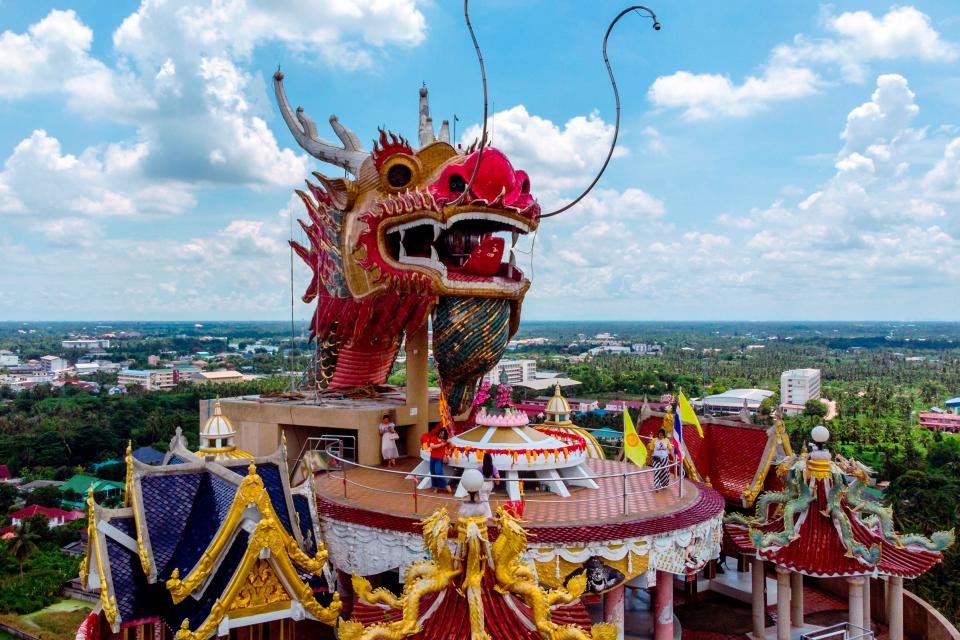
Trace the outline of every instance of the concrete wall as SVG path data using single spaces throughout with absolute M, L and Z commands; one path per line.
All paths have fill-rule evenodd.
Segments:
M 396 400 L 378 399 L 374 400 L 338 401 L 330 407 L 287 401 L 259 401 L 255 399 L 229 398 L 221 400 L 222 411 L 237 431 L 235 446 L 256 456 L 273 454 L 280 445 L 282 433 L 286 434 L 290 468 L 307 438 L 324 435 L 352 435 L 356 437 L 358 463 L 369 465 L 381 464 L 380 439 L 377 427 L 384 414 L 389 414 L 398 427 L 399 432 L 409 454 L 417 455 L 421 430 L 417 428 L 420 415 L 412 415 L 411 408 Z M 439 418 L 436 401 L 430 403 L 427 414 L 430 421 L 435 423 Z M 208 402 L 200 401 L 200 425 L 208 419 Z

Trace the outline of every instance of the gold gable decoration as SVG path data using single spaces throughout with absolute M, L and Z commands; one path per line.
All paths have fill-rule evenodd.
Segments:
M 275 605 L 287 603 L 292 599 L 270 565 L 266 560 L 260 559 L 256 563 L 238 592 L 228 611 L 233 616 L 251 615 L 270 609 Z
M 325 607 L 316 601 L 312 588 L 300 578 L 297 567 L 319 576 L 327 559 L 326 548 L 318 541 L 318 553 L 312 558 L 303 552 L 277 518 L 261 478 L 256 473 L 255 465 L 251 464 L 248 475 L 243 480 L 228 514 L 213 540 L 198 563 L 186 578 L 179 580 L 179 572 L 175 570 L 166 584 L 175 602 L 180 602 L 204 583 L 227 546 L 246 509 L 252 505 L 260 511 L 261 517 L 249 539 L 244 555 L 223 594 L 216 600 L 208 616 L 194 631 L 190 630 L 189 620 L 185 619 L 176 634 L 176 640 L 206 640 L 212 636 L 225 616 L 229 613 L 256 607 L 282 607 L 283 602 L 296 598 L 306 611 L 323 624 L 334 625 L 338 619 L 342 604 L 338 594 L 334 592 L 330 606 Z M 268 551 L 268 561 L 260 558 Z M 248 616 L 257 611 L 247 611 Z
M 355 621 L 341 621 L 338 630 L 340 640 L 401 640 L 419 632 L 420 603 L 426 595 L 442 591 L 461 578 L 458 590 L 468 603 L 472 639 L 481 640 L 489 637 L 484 628 L 484 608 L 481 585 L 488 563 L 488 552 L 494 568 L 495 590 L 501 594 L 513 594 L 530 607 L 536 631 L 545 639 L 582 640 L 614 640 L 617 636 L 616 628 L 608 624 L 594 624 L 588 632 L 575 625 L 558 625 L 551 621 L 551 607 L 572 603 L 582 595 L 586 584 L 586 575 L 582 574 L 570 580 L 567 587 L 546 590 L 539 586 L 530 566 L 521 558 L 527 547 L 527 534 L 518 521 L 502 508 L 498 509 L 497 522 L 500 532 L 496 541 L 490 546 L 487 530 L 487 519 L 482 517 L 459 518 L 457 525 L 458 539 L 458 557 L 452 557 L 447 542 L 450 521 L 446 510 L 441 508 L 423 522 L 425 545 L 435 560 L 416 563 L 407 569 L 403 593 L 399 598 L 382 587 L 374 590 L 365 578 L 353 576 L 354 591 L 357 597 L 371 604 L 384 604 L 403 613 L 400 619 L 390 623 L 379 623 L 367 626 Z
M 185 578 L 181 579 L 178 568 L 174 570 L 165 584 L 175 603 L 179 603 L 203 584 L 214 568 L 217 560 L 226 549 L 249 506 L 256 507 L 262 518 L 256 528 L 275 532 L 283 554 L 303 569 L 315 575 L 320 575 L 328 557 L 328 553 L 321 541 L 317 541 L 317 551 L 313 559 L 304 553 L 293 538 L 282 526 L 260 476 L 256 474 L 256 466 L 251 463 L 248 468 L 248 474 L 242 481 L 229 510 L 214 538 L 203 553 L 195 566 Z M 253 546 L 255 537 L 251 536 L 248 546 Z

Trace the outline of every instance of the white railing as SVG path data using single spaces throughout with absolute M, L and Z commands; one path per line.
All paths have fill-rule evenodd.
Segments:
M 871 630 L 866 629 L 847 623 L 838 624 L 812 631 L 801 636 L 801 640 L 873 640 L 875 636 Z
M 331 478 L 339 478 L 342 485 L 344 498 L 349 498 L 347 486 L 353 486 L 379 493 L 406 496 L 412 498 L 415 514 L 419 513 L 419 496 L 424 493 L 417 488 L 424 478 L 444 479 L 451 483 L 460 482 L 460 475 L 438 475 L 365 465 L 344 458 L 337 453 L 339 444 L 332 440 L 327 446 L 324 456 L 329 462 L 327 472 Z M 630 470 L 629 463 L 624 462 L 622 473 L 593 475 L 588 478 L 595 481 L 617 482 L 621 489 L 621 514 L 626 515 L 629 511 L 629 497 L 637 495 L 648 495 L 663 491 L 674 491 L 678 499 L 683 498 L 683 484 L 684 478 L 682 466 L 677 460 L 663 467 L 657 468 L 635 468 Z M 364 469 L 381 474 L 394 474 L 414 482 L 411 491 L 399 491 L 365 484 L 349 477 L 348 471 L 354 469 Z M 595 494 L 584 498 L 543 499 L 523 497 L 527 506 L 539 504 L 565 504 L 593 502 L 598 499 Z M 650 479 L 650 489 L 631 490 L 628 479 L 636 476 L 643 476 Z M 670 479 L 664 487 L 656 488 L 652 474 L 666 469 Z M 538 479 L 510 478 L 500 478 L 499 483 L 526 483 L 544 482 Z M 461 499 L 449 494 L 429 494 L 429 498 L 461 503 Z

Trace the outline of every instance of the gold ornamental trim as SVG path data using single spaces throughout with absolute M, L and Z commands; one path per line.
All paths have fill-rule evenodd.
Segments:
M 315 575 L 320 575 L 328 557 L 328 553 L 321 541 L 317 540 L 317 552 L 313 558 L 309 557 L 299 546 L 296 541 L 282 526 L 260 476 L 256 474 L 256 467 L 252 462 L 248 468 L 248 474 L 241 482 L 227 515 L 223 521 L 215 536 L 201 556 L 197 563 L 185 578 L 181 579 L 178 568 L 174 570 L 165 584 L 175 603 L 179 603 L 201 586 L 216 566 L 216 562 L 227 548 L 248 507 L 255 506 L 263 517 L 257 527 L 269 527 L 276 530 L 283 557 L 290 559 L 303 569 Z M 248 544 L 248 550 L 255 543 L 252 536 Z
M 299 601 L 307 612 L 323 624 L 334 625 L 338 619 L 342 604 L 338 594 L 334 592 L 331 604 L 326 608 L 315 600 L 312 587 L 301 580 L 290 553 L 289 543 L 293 541 L 278 520 L 265 516 L 257 525 L 250 537 L 246 551 L 222 596 L 215 601 L 208 616 L 195 630 L 191 632 L 189 619 L 184 619 L 175 636 L 176 640 L 206 640 L 214 634 L 222 621 L 231 611 L 242 607 L 249 597 L 250 576 L 255 573 L 264 551 L 269 551 L 269 567 L 278 574 L 289 588 L 284 587 L 284 594 Z M 275 606 L 282 609 L 281 599 L 277 599 L 256 606 Z M 171 590 L 182 588 L 183 584 L 178 581 Z M 255 474 L 246 478 L 260 479 Z M 319 573 L 319 567 L 316 571 L 309 569 L 312 573 Z M 297 565 L 305 568 L 298 560 Z

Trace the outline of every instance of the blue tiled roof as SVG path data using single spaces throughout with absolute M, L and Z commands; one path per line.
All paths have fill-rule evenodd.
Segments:
M 166 611 L 161 614 L 169 630 L 174 633 L 178 630 L 183 619 L 189 618 L 191 630 L 195 630 L 207 618 L 213 605 L 222 595 L 240 563 L 246 549 L 249 534 L 241 529 L 224 556 L 220 566 L 214 574 L 199 600 L 189 597 L 185 598 L 181 603 L 167 607 Z M 163 602 L 171 602 L 169 595 Z
M 133 457 L 139 461 L 148 464 L 158 464 L 163 461 L 165 454 L 152 447 L 146 446 L 137 449 L 132 452 Z
M 137 553 L 106 536 L 106 545 L 114 591 L 121 620 L 128 621 L 156 615 L 156 603 L 169 599 L 163 584 L 148 584 Z M 131 518 L 115 518 L 109 523 L 128 533 L 134 529 L 132 516 Z
M 945 405 L 951 407 L 960 406 L 960 396 L 956 397 L 948 400 L 946 400 Z
M 143 504 L 147 527 L 155 561 L 159 575 L 165 578 L 168 574 L 166 568 L 173 556 L 183 534 L 194 504 L 204 473 L 197 472 L 169 475 L 146 475 L 141 481 Z M 194 537 L 192 533 L 186 537 Z
M 183 576 L 193 568 L 214 537 L 229 509 L 237 490 L 237 486 L 211 474 L 203 473 L 191 504 L 191 509 L 181 530 L 182 534 L 174 541 L 175 547 L 172 552 L 169 563 L 161 566 L 158 561 L 158 574 L 165 579 L 176 566 Z M 151 529 L 151 543 L 153 543 L 153 534 Z
M 300 531 L 304 542 L 304 550 L 308 555 L 313 556 L 317 550 L 312 525 L 312 518 L 307 497 L 300 495 L 293 495 L 292 498 L 295 510 L 299 518 Z
M 174 454 L 169 461 L 167 465 L 184 464 L 188 463 L 188 461 L 181 457 Z
M 289 534 L 294 535 L 291 523 L 291 518 L 287 506 L 280 471 L 276 464 L 272 463 L 265 463 L 257 466 L 257 474 L 261 477 L 274 509 L 278 517 Z

